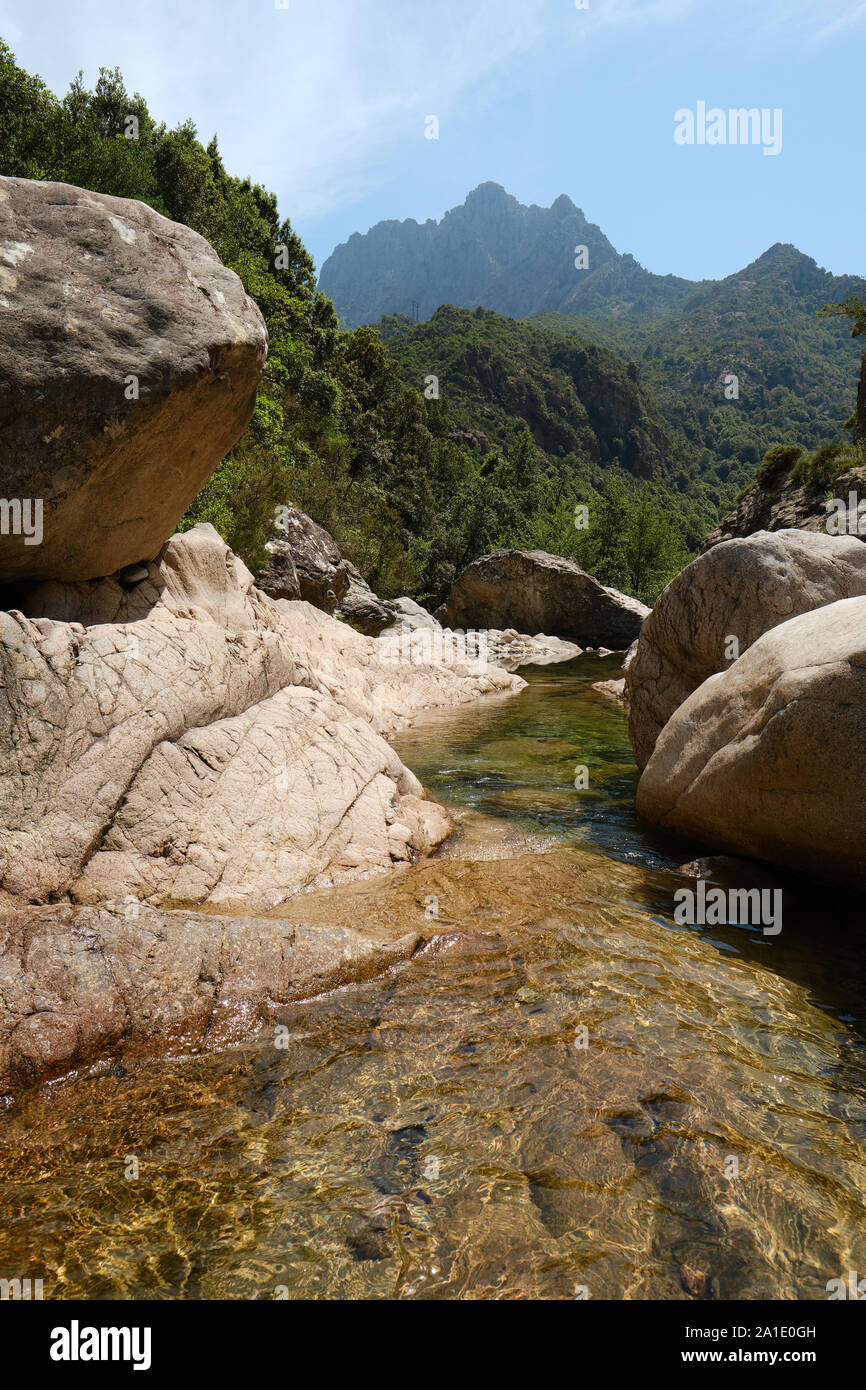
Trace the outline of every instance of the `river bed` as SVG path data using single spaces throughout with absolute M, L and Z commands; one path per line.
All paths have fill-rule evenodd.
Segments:
M 458 831 L 434 861 L 309 898 L 310 920 L 427 922 L 432 940 L 413 960 L 371 981 L 283 1009 L 279 1046 L 273 1030 L 216 1055 L 146 1061 L 50 1087 L 17 1101 L 0 1120 L 0 1269 L 11 1277 L 43 1277 L 46 1298 L 827 1298 L 827 1281 L 866 1269 L 866 986 L 857 906 L 786 882 L 784 930 L 771 939 L 752 927 L 676 927 L 671 898 L 694 849 L 640 825 L 633 812 L 635 777 L 622 710 L 591 686 L 616 674 L 616 659 L 583 658 L 566 666 L 529 670 L 523 694 L 420 718 L 395 744 L 433 796 L 455 809 Z M 588 769 L 588 787 L 574 786 L 578 768 Z

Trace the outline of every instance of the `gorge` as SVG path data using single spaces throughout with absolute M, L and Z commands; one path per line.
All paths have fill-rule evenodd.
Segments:
M 866 870 L 860 823 L 866 772 L 866 545 L 825 527 L 827 497 L 861 487 L 863 441 L 820 443 L 857 366 L 826 324 L 803 376 L 833 377 L 804 446 L 770 446 L 745 494 L 707 498 L 712 467 L 754 469 L 779 396 L 736 447 L 680 477 L 694 440 L 621 349 L 640 344 L 648 379 L 666 333 L 728 311 L 733 288 L 648 275 L 561 198 L 550 209 L 522 208 L 489 184 L 438 225 L 352 238 L 327 273 L 353 289 L 350 317 L 380 313 L 382 285 L 355 260 L 399 238 L 440 245 L 497 223 L 507 256 L 461 260 L 465 284 L 484 268 L 484 305 L 443 304 L 431 278 L 429 320 L 343 330 L 272 195 L 226 174 L 216 149 L 182 141 L 190 179 L 167 179 L 171 134 L 146 128 L 141 148 L 124 152 L 148 199 L 47 179 L 48 147 L 12 152 L 0 199 L 0 1269 L 61 1299 L 505 1299 L 816 1300 L 865 1264 L 866 996 L 858 896 Z M 584 238 L 598 277 L 585 291 L 513 274 L 517 223 L 551 256 L 551 225 Z M 798 302 L 803 324 L 832 277 L 775 246 L 755 275 Z M 608 320 L 612 298 L 631 297 L 618 350 L 549 318 Z M 453 401 L 425 401 L 411 384 L 424 364 L 441 370 Z M 575 542 L 574 498 L 586 496 L 590 538 Z

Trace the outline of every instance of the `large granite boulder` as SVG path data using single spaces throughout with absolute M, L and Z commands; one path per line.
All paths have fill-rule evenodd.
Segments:
M 634 640 L 650 610 L 639 601 L 604 586 L 580 568 L 576 561 L 538 551 L 499 550 L 475 560 L 456 579 L 445 603 L 434 616 L 446 626 L 469 629 L 508 629 L 556 636 L 583 646 L 601 646 L 624 650 Z
M 108 575 L 136 562 L 153 560 L 198 491 L 249 423 L 267 350 L 267 333 L 260 311 L 206 241 L 191 229 L 169 221 L 146 205 L 61 184 L 0 177 L 0 498 L 23 509 L 20 523 L 14 512 L 0 546 L 0 581 L 42 578 L 76 581 Z M 41 538 L 36 542 L 37 503 L 41 508 Z
M 201 525 L 169 541 L 140 584 L 128 589 L 114 580 L 77 585 L 39 584 L 19 597 L 19 608 L 0 617 L 0 900 L 45 903 L 63 897 L 89 904 L 130 895 L 153 905 L 223 905 L 256 913 L 302 890 L 425 854 L 448 834 L 449 823 L 383 737 L 418 708 L 457 703 L 490 691 L 521 689 L 521 680 L 485 663 L 384 660 L 378 643 L 304 603 L 273 602 L 255 589 L 251 575 L 210 526 Z
M 866 878 L 866 843 L 862 826 L 863 790 L 866 785 L 866 596 L 844 599 L 793 618 L 765 633 L 727 671 L 711 676 L 682 703 L 664 727 L 638 785 L 637 808 L 639 816 L 725 852 L 760 859 L 816 876 L 837 888 L 861 889 Z
M 722 542 L 690 563 L 665 589 L 643 627 L 634 651 L 624 666 L 629 714 L 629 734 L 639 769 L 648 763 L 661 730 L 686 698 L 711 675 L 726 669 L 765 632 L 795 616 L 844 598 L 866 594 L 866 547 L 857 539 L 796 530 L 780 530 Z

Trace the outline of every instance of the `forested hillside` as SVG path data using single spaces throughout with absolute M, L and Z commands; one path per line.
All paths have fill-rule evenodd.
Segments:
M 823 305 L 866 294 L 866 281 L 855 276 L 833 276 L 791 245 L 776 244 L 750 265 L 720 281 L 695 282 L 648 273 L 631 256 L 619 254 L 603 234 L 564 194 L 549 209 L 523 206 L 496 184 L 483 184 L 438 222 L 384 222 L 338 247 L 322 268 L 321 283 L 348 324 L 403 314 L 427 319 L 441 303 L 471 309 L 477 305 L 606 347 L 626 361 L 636 362 L 669 434 L 686 446 L 685 472 L 676 485 L 684 491 L 698 478 L 723 505 L 752 478 L 767 449 L 779 442 L 796 442 L 808 450 L 841 440 L 856 391 L 859 357 L 847 334 L 820 314 Z M 574 254 L 583 247 L 585 263 Z
M 611 318 L 604 325 L 585 317 L 546 314 L 531 321 L 541 326 L 602 344 L 639 363 L 642 377 L 654 391 L 665 420 L 680 427 L 704 476 L 714 470 L 723 481 L 751 476 L 767 449 L 780 440 L 792 440 L 809 449 L 840 440 L 855 397 L 859 362 L 858 350 L 838 323 L 820 314 L 823 306 L 863 291 L 863 282 L 853 277 L 834 277 L 789 245 L 774 246 L 746 269 L 719 282 L 702 286 L 664 317 L 640 324 Z M 726 381 L 735 376 L 736 395 L 726 396 Z
M 651 482 L 690 548 L 696 549 L 721 504 L 733 499 L 735 487 L 706 469 L 702 475 L 680 429 L 665 418 L 652 391 L 645 386 L 639 368 L 601 347 L 481 308 L 472 311 L 442 305 L 427 323 L 417 324 L 403 316 L 384 319 L 379 330 L 401 368 L 406 384 L 438 393 L 441 413 L 455 438 L 482 457 L 493 448 L 510 450 L 526 428 L 540 453 L 561 480 L 568 496 L 592 497 L 604 491 L 607 479 L 615 475 L 628 495 L 635 495 L 641 482 Z
M 342 333 L 332 303 L 317 289 L 312 261 L 288 221 L 281 221 L 273 193 L 226 172 L 214 137 L 205 147 L 190 121 L 172 130 L 154 121 L 142 96 L 128 93 L 119 72 L 103 70 L 93 92 L 77 79 L 62 100 L 16 65 L 12 52 L 0 40 L 0 173 L 68 182 L 104 193 L 139 199 L 203 234 L 240 277 L 266 317 L 271 351 L 251 428 L 205 487 L 181 525 L 208 519 L 252 566 L 259 562 L 277 502 L 291 499 L 332 532 L 345 552 L 384 596 L 404 591 L 437 603 L 459 569 L 482 552 L 504 545 L 541 547 L 575 555 L 606 580 L 651 596 L 682 561 L 685 544 L 665 499 L 648 480 L 639 494 L 636 479 L 665 476 L 665 445 L 649 405 L 641 403 L 615 360 L 591 350 L 599 398 L 631 400 L 640 447 L 623 438 L 624 454 L 636 466 L 617 482 L 615 421 L 595 429 L 577 417 L 560 423 L 565 452 L 554 467 L 544 445 L 538 450 L 518 411 L 510 427 L 492 432 L 489 452 L 461 437 L 460 420 L 450 418 L 447 401 L 430 401 L 401 375 L 401 367 L 371 326 Z M 575 506 L 587 506 L 593 519 L 589 531 L 574 528 Z
M 835 285 L 810 263 L 769 252 L 748 285 L 695 286 L 648 274 L 615 251 L 566 198 L 555 205 L 555 216 L 571 231 L 584 230 L 598 259 L 597 291 L 615 282 L 617 296 L 634 291 L 632 320 L 665 310 L 659 323 L 563 319 L 516 322 L 486 310 L 439 309 L 427 325 L 398 318 L 344 332 L 331 302 L 317 287 L 312 261 L 270 192 L 225 170 L 215 136 L 204 146 L 190 121 L 171 130 L 152 119 L 143 96 L 127 93 L 120 72 L 103 70 L 92 92 L 78 78 L 62 100 L 21 69 L 0 39 L 0 173 L 68 183 L 142 201 L 205 235 L 257 302 L 269 326 L 270 354 L 252 425 L 195 501 L 181 527 L 206 518 L 254 568 L 261 559 L 276 504 L 290 499 L 327 528 L 378 591 L 438 602 L 459 570 L 478 555 L 501 546 L 546 549 L 576 558 L 604 580 L 651 600 L 728 507 L 772 439 L 787 439 L 795 422 L 805 445 L 836 437 L 853 398 L 856 354 L 837 324 L 822 323 L 813 311 Z M 718 372 L 740 366 L 742 398 L 727 403 L 718 388 Z M 718 346 L 733 321 L 742 321 L 741 302 L 749 305 L 738 355 Z M 531 266 L 516 275 L 515 310 L 530 308 Z M 537 246 L 550 252 L 551 222 L 531 214 Z M 481 220 L 503 201 L 490 185 L 475 212 Z M 507 238 L 523 218 L 506 202 Z M 838 347 L 838 360 L 826 354 L 830 340 Z M 779 279 L 791 292 L 778 298 Z M 471 275 L 471 255 L 459 272 Z

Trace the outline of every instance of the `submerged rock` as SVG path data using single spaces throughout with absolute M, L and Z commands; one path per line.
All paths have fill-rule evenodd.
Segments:
M 580 568 L 575 561 L 539 551 L 500 550 L 475 560 L 456 579 L 443 608 L 442 622 L 454 628 L 517 629 L 554 635 L 585 647 L 602 645 L 617 649 L 627 647 L 638 634 L 650 610 L 639 601 L 604 586 Z
M 0 1088 L 17 1088 L 121 1051 L 128 1057 L 137 1051 L 193 1053 L 247 1038 L 273 1019 L 277 1005 L 310 997 L 348 982 L 366 979 L 411 956 L 424 939 L 418 930 L 372 932 L 352 927 L 308 925 L 258 917 L 227 918 L 203 913 L 158 910 L 132 900 L 91 907 L 62 906 L 20 909 L 0 917 Z
M 236 276 L 197 232 L 168 220 L 145 204 L 61 184 L 0 177 L 0 237 L 7 248 L 0 283 L 3 324 L 0 353 L 3 406 L 0 427 L 0 494 L 38 504 L 42 510 L 39 544 L 22 534 L 2 541 L 0 581 L 40 578 L 76 581 L 107 575 L 156 556 L 178 520 L 251 419 L 267 349 L 267 333 L 262 316 Z

